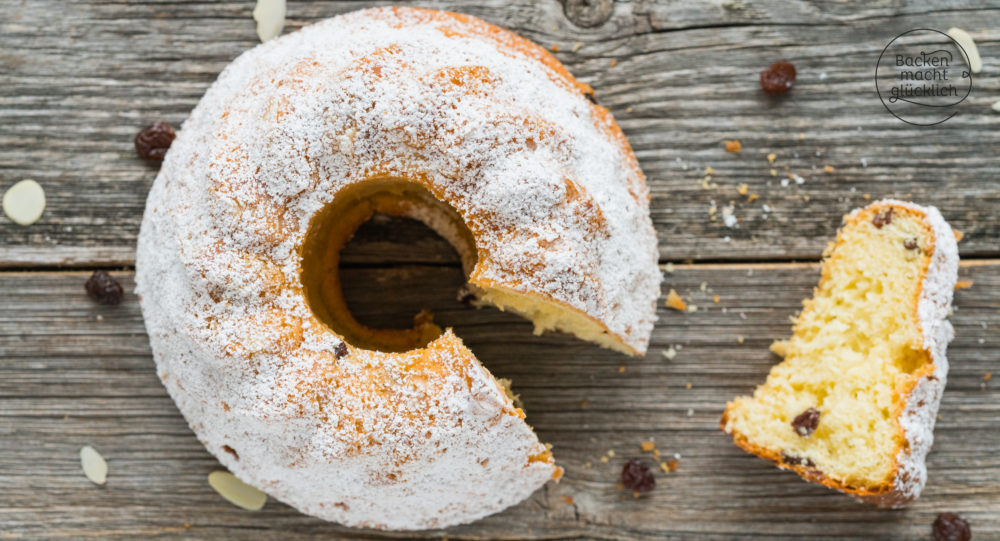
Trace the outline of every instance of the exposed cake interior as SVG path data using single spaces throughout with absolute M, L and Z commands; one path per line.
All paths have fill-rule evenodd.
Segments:
M 424 347 L 442 333 L 441 328 L 434 324 L 430 313 L 422 312 L 415 316 L 413 329 L 374 329 L 361 324 L 350 314 L 343 296 L 339 272 L 340 252 L 357 229 L 376 213 L 413 218 L 423 222 L 452 244 L 459 253 L 470 286 L 480 301 L 520 315 L 534 322 L 536 335 L 552 329 L 569 332 L 584 340 L 630 354 L 636 353 L 605 329 L 601 323 L 575 308 L 544 298 L 538 294 L 522 293 L 501 284 L 487 283 L 474 276 L 478 253 L 473 234 L 455 209 L 435 196 L 419 183 L 400 179 L 384 178 L 354 184 L 338 193 L 333 201 L 313 219 L 302 252 L 301 277 L 307 301 L 317 318 L 356 347 L 387 352 L 402 352 Z
M 726 431 L 738 433 L 737 443 L 749 450 L 785 464 L 814 469 L 846 487 L 891 485 L 896 458 L 906 439 L 898 420 L 906 395 L 919 378 L 933 368 L 929 353 L 923 349 L 922 333 L 915 315 L 920 288 L 933 250 L 933 236 L 920 214 L 901 206 L 884 205 L 871 207 L 850 218 L 825 256 L 820 284 L 795 321 L 793 337 L 771 347 L 784 358 L 751 397 L 741 397 L 729 404 L 724 419 Z M 819 412 L 818 423 L 811 423 L 806 416 L 793 426 L 794 420 L 812 407 Z
M 505 311 L 511 311 L 533 322 L 536 336 L 551 330 L 568 332 L 585 341 L 595 343 L 603 347 L 631 355 L 637 355 L 636 351 L 626 345 L 609 333 L 600 323 L 576 310 L 559 303 L 533 295 L 527 295 L 502 287 L 484 287 L 480 284 L 476 289 L 481 300 Z

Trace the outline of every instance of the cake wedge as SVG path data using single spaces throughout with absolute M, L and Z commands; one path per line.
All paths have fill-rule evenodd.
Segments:
M 957 276 L 958 252 L 954 234 L 937 209 L 894 200 L 883 200 L 848 214 L 835 242 L 825 250 L 820 282 L 794 322 L 792 338 L 772 344 L 772 350 L 784 358 L 751 396 L 739 397 L 728 403 L 719 425 L 739 447 L 814 482 L 849 494 L 863 501 L 885 507 L 901 507 L 919 496 L 927 477 L 924 459 L 932 444 L 935 419 L 948 369 L 946 346 L 954 335 L 948 317 Z

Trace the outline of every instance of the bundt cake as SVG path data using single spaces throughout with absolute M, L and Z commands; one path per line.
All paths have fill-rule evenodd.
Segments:
M 183 125 L 150 192 L 138 242 L 137 289 L 160 378 L 205 447 L 238 477 L 308 514 L 352 526 L 386 529 L 437 528 L 470 521 L 517 503 L 562 472 L 503 389 L 450 329 L 441 331 L 425 313 L 407 330 L 370 329 L 357 322 L 345 307 L 338 273 L 339 251 L 357 227 L 376 212 L 419 219 L 456 246 L 472 288 L 481 300 L 531 319 L 539 332 L 556 329 L 631 355 L 644 354 L 653 325 L 660 280 L 656 238 L 648 213 L 649 191 L 630 146 L 606 108 L 597 105 L 588 86 L 575 80 L 552 55 L 522 38 L 470 16 L 423 9 L 385 8 L 359 11 L 315 24 L 247 51 L 226 68 Z
M 954 234 L 936 209 L 887 199 L 849 214 L 835 242 L 825 251 L 820 284 L 795 321 L 792 339 L 775 343 L 771 348 L 784 358 L 751 397 L 739 397 L 728 404 L 720 424 L 740 447 L 812 481 L 850 494 L 863 501 L 886 507 L 902 506 L 919 496 L 927 477 L 924 459 L 932 444 L 934 423 L 947 372 L 946 348 L 953 335 L 948 316 L 957 275 L 958 253 Z

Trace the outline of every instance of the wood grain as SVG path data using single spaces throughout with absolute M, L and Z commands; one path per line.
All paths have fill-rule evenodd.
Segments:
M 431 307 L 442 325 L 451 325 L 496 376 L 511 378 L 540 437 L 552 444 L 567 476 L 504 513 L 459 528 L 417 535 L 350 530 L 311 518 L 273 500 L 258 514 L 229 506 L 207 486 L 206 475 L 220 466 L 197 441 L 156 378 L 138 306 L 131 293 L 121 307 L 96 307 L 82 292 L 87 274 L 55 267 L 130 269 L 146 194 L 159 168 L 136 158 L 132 138 L 145 125 L 161 118 L 179 126 L 224 65 L 256 43 L 251 1 L 173 0 L 0 0 L 0 191 L 24 178 L 36 178 L 46 188 L 48 207 L 40 222 L 23 228 L 0 216 L 0 441 L 0 539 L 271 539 L 448 537 L 452 539 L 802 539 L 927 538 L 936 513 L 952 510 L 970 519 L 975 539 L 1000 538 L 999 384 L 983 375 L 1000 370 L 1000 181 L 997 177 L 1000 117 L 988 109 L 1000 96 L 1000 8 L 955 0 L 853 3 L 812 0 L 499 0 L 418 2 L 423 6 L 466 12 L 513 30 L 549 48 L 612 110 L 634 147 L 652 189 L 651 214 L 660 238 L 661 262 L 682 262 L 665 282 L 700 308 L 693 314 L 662 310 L 648 357 L 632 360 L 561 335 L 532 336 L 530 323 L 492 309 L 472 310 L 454 300 L 462 279 L 453 249 L 423 226 L 404 220 L 379 218 L 363 226 L 343 254 L 349 306 L 360 319 L 373 325 L 404 326 L 420 308 Z M 885 195 L 933 204 L 964 234 L 962 276 L 975 284 L 957 294 L 952 367 L 929 463 L 930 481 L 921 499 L 904 511 L 879 511 L 800 480 L 738 450 L 715 426 L 725 402 L 761 382 L 774 361 L 767 344 L 788 335 L 790 317 L 818 279 L 815 262 L 848 210 Z M 926 26 L 970 30 L 985 64 L 958 116 L 935 128 L 909 127 L 885 112 L 874 90 L 874 61 L 891 38 L 903 31 Z M 681 455 L 678 471 L 657 477 L 657 490 L 638 500 L 616 489 L 621 465 L 644 441 L 654 441 L 665 456 Z M 297 0 L 290 2 L 286 32 L 330 16 L 385 2 Z M 758 71 L 782 57 L 798 66 L 795 90 L 780 99 L 765 98 L 757 84 Z M 81 473 L 77 451 L 89 443 L 110 461 L 109 485 L 96 488 Z M 732 203 L 739 227 L 729 228 L 708 215 L 713 202 L 718 210 Z M 725 153 L 722 142 L 735 138 L 744 146 L 740 154 Z M 752 202 L 736 191 L 741 183 L 760 198 Z M 790 172 L 806 178 L 803 184 L 781 182 Z M 709 189 L 702 182 L 707 166 L 715 170 Z M 131 272 L 115 273 L 131 292 Z M 661 353 L 672 346 L 678 354 L 670 361 Z
M 593 86 L 601 103 L 611 108 L 629 137 L 649 179 L 662 260 L 815 260 L 847 211 L 877 197 L 895 196 L 938 205 L 951 224 L 965 232 L 964 257 L 991 257 L 1000 254 L 1000 181 L 996 176 L 1000 118 L 988 108 L 999 96 L 1000 9 L 985 9 L 957 1 L 852 3 L 728 0 L 723 2 L 486 0 L 420 3 L 470 13 L 514 30 L 546 46 L 559 46 L 558 57 L 580 78 Z M 136 158 L 131 139 L 140 128 L 160 118 L 179 125 L 226 63 L 256 43 L 251 1 L 190 1 L 109 2 L 104 0 L 1 0 L 0 29 L 0 190 L 30 176 L 45 186 L 50 204 L 41 221 L 28 229 L 0 218 L 0 267 L 130 265 L 145 198 L 157 168 Z M 910 127 L 886 113 L 874 92 L 873 67 L 882 48 L 899 32 L 928 25 L 967 27 L 978 42 L 985 66 L 959 116 L 935 128 Z M 780 57 L 793 61 L 800 72 L 794 91 L 780 99 L 767 99 L 758 88 L 758 72 Z M 291 1 L 286 32 L 329 16 L 378 3 L 338 1 Z M 391 260 L 402 244 L 382 237 L 355 252 L 357 262 Z M 712 200 L 721 208 L 732 200 L 740 227 L 731 229 L 708 216 Z M 415 262 L 438 262 L 449 257 L 445 246 L 423 237 L 426 250 Z M 707 166 L 715 168 L 714 188 L 703 189 L 700 181 Z M 791 172 L 803 176 L 805 184 L 782 187 L 780 179 Z M 741 154 L 725 153 L 723 140 L 741 140 Z M 751 203 L 736 192 L 741 183 L 760 198 Z M 765 156 L 777 153 L 775 178 Z M 401 229 L 404 238 L 423 233 Z
M 678 266 L 666 283 L 700 308 L 694 314 L 662 309 L 648 357 L 633 360 L 561 335 L 532 336 L 530 323 L 491 308 L 469 309 L 453 299 L 462 274 L 447 265 L 345 270 L 349 303 L 358 317 L 373 324 L 400 325 L 419 307 L 432 307 L 440 324 L 451 325 L 495 375 L 512 379 L 525 404 L 529 420 L 543 440 L 550 442 L 567 475 L 512 509 L 473 524 L 420 536 L 457 539 L 570 538 L 636 539 L 657 538 L 739 539 L 784 537 L 799 539 L 926 538 L 937 512 L 957 511 L 970 520 L 976 540 L 1000 537 L 1000 433 L 994 428 L 1000 411 L 997 379 L 984 383 L 984 374 L 998 368 L 1000 319 L 1000 260 L 963 264 L 961 278 L 975 281 L 971 289 L 959 291 L 953 320 L 958 336 L 949 351 L 952 367 L 929 462 L 930 480 L 922 498 L 905 511 L 877 510 L 801 480 L 738 450 L 716 426 L 725 401 L 758 385 L 774 362 L 767 344 L 789 334 L 789 319 L 818 279 L 815 264 Z M 116 273 L 129 294 L 121 307 L 98 307 L 85 297 L 83 272 L 0 273 L 0 359 L 0 538 L 21 539 L 95 538 L 290 539 L 377 537 L 383 534 L 346 529 L 304 516 L 272 499 L 261 512 L 251 514 L 228 505 L 207 486 L 206 475 L 220 467 L 191 433 L 157 379 L 129 273 Z M 666 476 L 657 470 L 657 489 L 638 500 L 616 488 L 623 461 L 640 453 L 641 441 L 654 441 L 665 457 L 680 453 L 679 470 Z M 110 471 L 106 487 L 91 486 L 80 470 L 78 450 L 92 444 L 108 459 Z M 670 361 L 660 353 L 673 345 L 678 356 Z M 600 462 L 610 449 L 616 453 L 608 462 Z M 412 534 L 384 534 L 388 537 L 417 537 Z

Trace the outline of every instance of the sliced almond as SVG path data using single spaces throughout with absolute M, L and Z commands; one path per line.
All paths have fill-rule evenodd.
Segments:
M 27 179 L 15 184 L 6 191 L 2 200 L 2 207 L 5 214 L 14 222 L 25 226 L 33 224 L 40 218 L 45 208 L 46 203 L 44 190 L 35 180 Z
M 286 0 L 257 0 L 255 8 L 253 12 L 253 17 L 257 24 L 257 33 L 261 42 L 266 42 L 280 35 L 285 23 L 286 7 Z
M 262 509 L 266 502 L 267 494 L 243 482 L 229 472 L 223 471 L 214 471 L 208 475 L 208 482 L 213 489 L 229 502 L 236 506 L 247 510 L 256 511 Z
M 81 448 L 80 451 L 81 464 L 85 475 L 92 483 L 99 485 L 105 485 L 107 478 L 108 467 L 105 460 L 96 449 L 89 445 Z
M 965 31 L 957 27 L 953 27 L 948 30 L 947 34 L 961 46 L 960 50 L 963 54 L 963 56 L 972 73 L 979 73 L 982 69 L 982 62 L 976 45 L 972 37 Z

